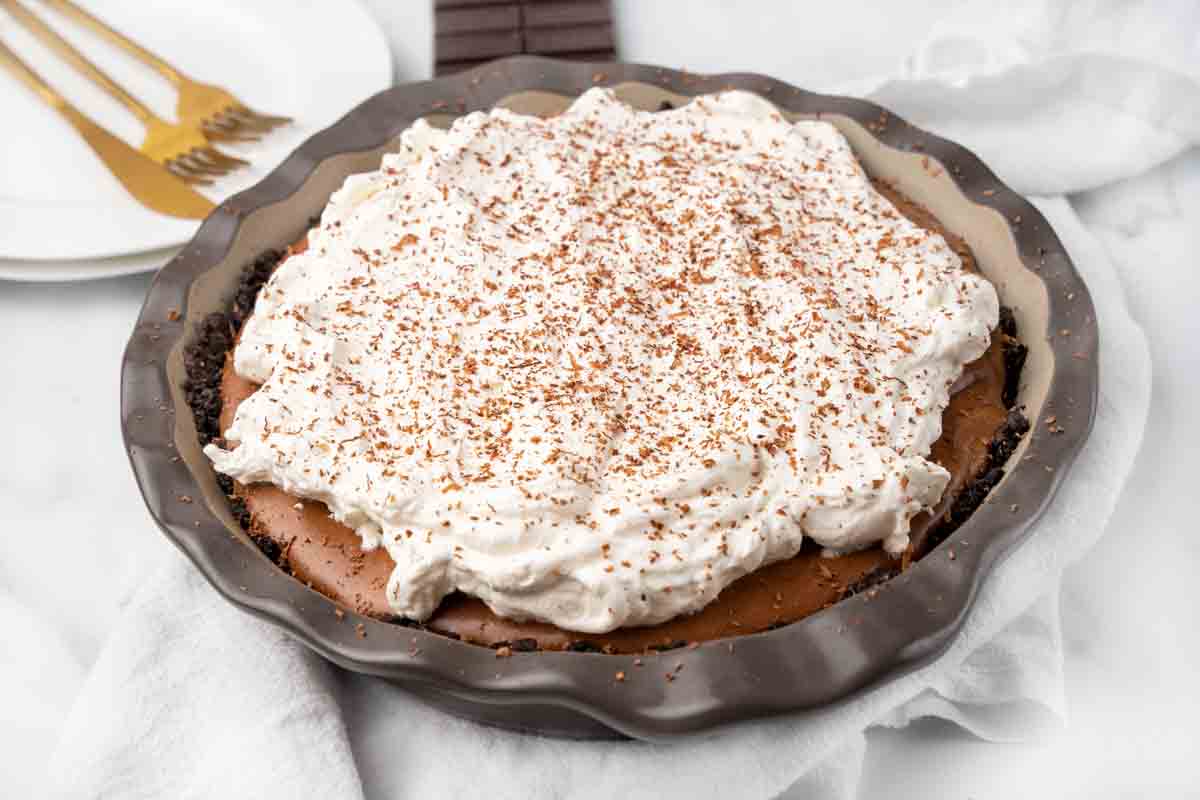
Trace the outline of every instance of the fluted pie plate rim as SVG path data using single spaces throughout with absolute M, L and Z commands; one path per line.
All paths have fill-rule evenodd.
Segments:
M 576 737 L 621 736 L 662 741 L 736 722 L 836 704 L 932 662 L 958 635 L 981 585 L 1000 559 L 1028 537 L 1090 432 L 1098 396 L 1097 324 L 1090 296 L 1058 238 L 1036 208 L 1006 186 L 972 153 L 865 100 L 813 93 L 755 73 L 700 75 L 645 65 L 571 62 L 519 55 L 434 80 L 397 86 L 369 99 L 305 143 L 261 182 L 223 202 L 155 279 L 126 348 L 121 375 L 121 424 L 130 463 L 148 508 L 163 533 L 186 554 L 217 591 L 238 607 L 276 624 L 323 656 L 349 670 L 392 680 L 452 713 L 520 730 Z M 897 182 L 906 195 L 927 206 L 950 231 L 965 237 L 1006 305 L 1013 307 L 1030 354 L 1018 397 L 1034 426 L 1007 464 L 1007 474 L 981 507 L 939 547 L 870 596 L 861 594 L 779 629 L 642 656 L 574 652 L 516 652 L 501 659 L 496 651 L 426 631 L 356 615 L 284 573 L 258 550 L 234 519 L 200 448 L 183 389 L 182 353 L 207 313 L 226 310 L 242 266 L 258 253 L 296 241 L 345 175 L 375 167 L 382 151 L 418 118 L 453 116 L 541 95 L 575 96 L 596 85 L 617 87 L 646 103 L 657 96 L 687 97 L 732 88 L 758 93 L 787 113 L 825 118 L 842 128 L 869 173 Z

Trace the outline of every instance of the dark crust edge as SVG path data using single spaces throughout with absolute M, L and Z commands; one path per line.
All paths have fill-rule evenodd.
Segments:
M 221 438 L 218 423 L 222 404 L 220 388 L 226 356 L 233 347 L 237 333 L 254 308 L 259 291 L 288 252 L 269 248 L 244 266 L 227 312 L 212 312 L 197 324 L 193 341 L 184 349 L 185 396 L 194 416 L 198 438 L 202 447 Z M 1005 475 L 1004 465 L 1031 426 L 1022 409 L 1014 407 L 1027 348 L 1017 340 L 1017 325 L 1011 308 L 1001 306 L 997 333 L 1002 336 L 1004 375 L 1003 401 L 1010 413 L 989 441 L 987 461 L 977 474 L 965 484 L 943 519 L 928 533 L 925 546 L 915 560 L 925 557 L 970 518 Z M 285 551 L 275 540 L 254 530 L 251 517 L 243 499 L 235 494 L 233 480 L 219 473 L 216 478 L 238 523 L 265 556 L 286 573 L 291 574 Z M 833 604 L 867 591 L 878 589 L 903 571 L 902 565 L 877 567 L 845 587 Z M 528 652 L 542 649 L 535 638 L 525 638 L 512 641 L 499 641 L 487 645 L 471 644 L 496 650 L 507 648 L 513 652 Z M 404 617 L 394 616 L 383 621 L 407 627 L 417 628 L 450 638 L 459 638 Z M 583 638 L 569 643 L 567 652 L 606 652 L 598 645 Z M 691 642 L 681 640 L 663 645 L 651 645 L 652 650 L 667 651 L 688 646 Z M 800 621 L 795 620 L 769 628 L 782 628 Z M 310 229 L 320 221 L 312 218 Z
M 254 308 L 259 290 L 286 255 L 284 251 L 268 248 L 243 268 L 238 285 L 227 311 L 210 313 L 197 324 L 193 341 L 184 348 L 183 359 L 186 377 L 183 388 L 187 403 L 192 411 L 200 447 L 221 439 L 219 424 L 222 403 L 220 384 L 226 356 L 233 347 L 237 333 Z M 290 574 L 284 551 L 276 541 L 253 530 L 251 515 L 242 498 L 235 495 L 233 479 L 217 472 L 216 481 L 226 498 L 235 519 L 259 549 L 280 568 Z

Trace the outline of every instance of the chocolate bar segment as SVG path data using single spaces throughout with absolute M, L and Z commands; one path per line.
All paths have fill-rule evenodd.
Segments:
M 441 75 L 469 68 L 494 59 L 516 54 L 543 54 L 565 59 L 607 61 L 616 58 L 610 0 L 435 0 L 435 74 Z
M 521 25 L 521 12 L 518 4 L 472 7 L 453 7 L 442 8 L 440 3 L 436 13 L 436 30 L 439 40 L 467 34 L 497 31 L 511 32 L 520 30 Z

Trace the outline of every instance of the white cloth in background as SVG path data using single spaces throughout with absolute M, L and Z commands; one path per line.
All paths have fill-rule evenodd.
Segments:
M 1144 338 L 1126 311 L 1122 291 L 1107 253 L 1062 196 L 1140 174 L 1200 141 L 1200 89 L 1195 82 L 1196 7 L 1177 5 L 1178 18 L 1139 14 L 1136 3 L 1025 3 L 995 15 L 983 2 L 966 4 L 928 30 L 929 38 L 885 80 L 829 73 L 826 83 L 857 89 L 919 124 L 974 148 L 1013 187 L 1031 195 L 1062 238 L 1094 296 L 1101 328 L 1101 399 L 1094 433 L 1058 497 L 1027 542 L 1003 562 L 984 586 L 961 636 L 934 665 L 886 685 L 839 709 L 744 725 L 669 746 L 558 741 L 486 729 L 436 712 L 391 685 L 338 671 L 267 625 L 231 609 L 177 556 L 132 593 L 74 704 L 50 767 L 53 780 L 63 796 L 292 797 L 421 796 L 568 797 L 646 796 L 855 797 L 865 746 L 863 731 L 873 725 L 902 726 L 923 715 L 950 719 L 981 737 L 1001 741 L 1022 740 L 1063 723 L 1062 653 L 1057 603 L 1060 574 L 1100 537 L 1138 450 L 1149 400 L 1150 366 Z M 739 64 L 808 86 L 803 51 L 788 65 Z M 672 4 L 616 4 L 619 30 Z M 628 59 L 671 63 L 650 47 L 622 53 Z M 729 65 L 689 61 L 688 68 L 713 72 Z

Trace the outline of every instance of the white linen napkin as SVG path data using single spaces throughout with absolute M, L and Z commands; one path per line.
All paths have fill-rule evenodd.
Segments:
M 1147 411 L 1151 373 L 1144 336 L 1128 314 L 1112 264 L 1063 196 L 1034 199 L 1065 243 L 1094 296 L 1101 328 L 1101 398 L 1094 432 L 1064 487 L 1030 538 L 1001 564 L 984 586 L 961 634 L 937 662 L 837 709 L 748 724 L 671 745 L 569 742 L 497 731 L 437 713 L 393 685 L 336 670 L 268 625 L 230 608 L 177 556 L 133 593 L 71 712 L 51 766 L 52 780 L 62 796 L 292 797 L 425 796 L 559 797 L 774 796 L 849 798 L 856 794 L 868 726 L 902 726 L 923 715 L 950 719 L 981 737 L 1001 741 L 1021 740 L 1064 722 L 1061 642 L 1057 604 L 1059 577 L 1100 537 L 1138 449 Z M 1017 190 L 1046 196 L 1079 191 L 1142 172 L 1200 140 L 1200 88 L 1167 56 L 1130 52 L 1118 28 L 1106 39 L 1092 27 L 1080 38 L 1065 40 L 1052 4 L 1029 3 L 1045 12 L 1018 15 L 1008 27 L 968 16 L 947 19 L 892 80 L 856 81 L 856 87 L 914 121 L 974 148 Z M 657 60 L 652 53 L 625 53 L 630 59 Z

